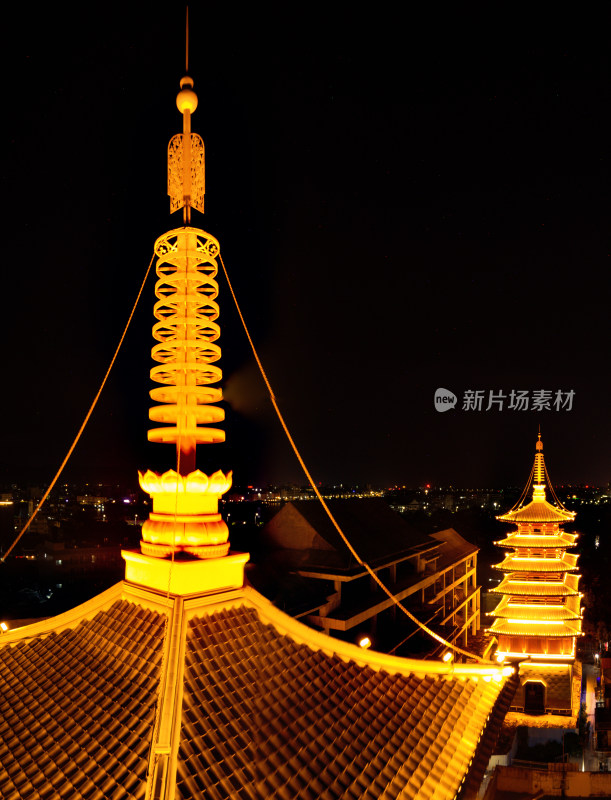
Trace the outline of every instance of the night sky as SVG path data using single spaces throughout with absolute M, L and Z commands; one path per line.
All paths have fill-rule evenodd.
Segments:
M 609 405 L 609 148 L 610 99 L 609 46 L 595 32 L 608 30 L 609 16 L 585 20 L 593 35 L 581 37 L 570 19 L 553 32 L 545 20 L 514 21 L 477 15 L 404 19 L 387 11 L 373 19 L 311 6 L 245 15 L 237 5 L 211 12 L 209 3 L 191 5 L 191 70 L 200 102 L 192 123 L 207 145 L 206 214 L 193 222 L 219 238 L 227 266 L 284 414 L 316 480 L 326 483 L 489 486 L 526 483 L 540 423 L 553 482 L 606 484 Z M 183 11 L 177 2 L 157 9 L 93 3 L 74 16 L 60 8 L 6 12 L 2 58 L 3 316 L 1 483 L 47 483 L 60 463 L 103 377 L 159 235 L 182 224 L 180 213 L 170 217 L 166 186 L 166 145 L 182 124 L 174 101 L 184 69 Z M 67 480 L 135 481 L 136 469 L 174 467 L 172 447 L 146 443 L 153 294 L 151 278 L 110 381 L 65 476 Z M 198 450 L 201 469 L 234 468 L 236 483 L 306 482 L 274 417 L 225 284 L 221 277 L 222 363 L 228 407 L 227 444 Z M 465 390 L 495 391 L 574 390 L 572 410 L 517 410 L 462 411 Z M 432 399 L 440 386 L 457 394 L 457 408 L 438 414 Z

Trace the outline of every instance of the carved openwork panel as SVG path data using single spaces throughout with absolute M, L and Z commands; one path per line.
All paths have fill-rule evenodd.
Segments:
M 185 205 L 184 184 L 184 168 L 185 160 L 183 134 L 177 134 L 170 141 L 168 147 L 168 194 L 170 196 L 171 214 Z M 205 178 L 205 149 L 203 139 L 197 134 L 191 132 L 191 173 L 190 206 L 204 214 Z

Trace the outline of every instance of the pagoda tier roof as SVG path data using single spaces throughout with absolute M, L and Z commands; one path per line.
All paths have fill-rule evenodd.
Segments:
M 578 555 L 564 553 L 562 559 L 554 558 L 542 558 L 522 557 L 512 554 L 508 555 L 502 562 L 494 566 L 498 569 L 511 572 L 524 572 L 533 573 L 542 572 L 546 573 L 551 572 L 559 573 L 577 569 Z
M 547 605 L 540 603 L 534 604 L 512 603 L 510 597 L 504 597 L 492 613 L 494 617 L 503 619 L 540 620 L 550 621 L 573 620 L 581 619 L 579 597 L 569 597 L 567 605 Z
M 546 500 L 533 500 L 526 505 L 496 517 L 500 521 L 523 523 L 569 522 L 574 520 L 576 514 L 561 507 L 555 506 L 550 503 Z
M 516 686 L 497 666 L 417 661 L 367 651 L 316 632 L 284 614 L 250 587 L 181 597 L 123 582 L 69 613 L 0 636 L 0 796 L 6 798 L 143 798 L 160 774 L 160 796 L 228 798 L 285 797 L 405 798 L 454 797 L 462 784 L 480 778 L 488 758 L 473 758 L 484 741 L 496 736 L 503 714 L 496 713 Z M 147 779 L 152 736 L 156 730 L 155 768 Z M 155 718 L 158 697 L 160 712 L 157 726 Z
M 501 619 L 496 619 L 490 630 L 495 635 L 509 635 L 533 637 L 534 636 L 547 638 L 554 637 L 571 637 L 581 635 L 581 621 L 536 621 Z
M 504 539 L 495 542 L 495 544 L 504 547 L 540 549 L 547 548 L 563 548 L 572 547 L 576 545 L 577 535 L 559 531 L 558 533 L 550 535 L 530 535 L 518 533 L 511 533 Z
M 509 575 L 505 577 L 498 586 L 491 589 L 492 592 L 503 594 L 521 596 L 534 596 L 541 597 L 548 596 L 552 597 L 563 596 L 571 596 L 579 594 L 578 585 L 578 578 L 576 575 L 566 574 L 563 580 L 553 581 L 547 580 L 543 581 L 520 579 Z

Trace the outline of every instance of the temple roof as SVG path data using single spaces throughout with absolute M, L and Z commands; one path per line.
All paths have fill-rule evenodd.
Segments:
M 0 640 L 0 796 L 7 798 L 142 798 L 145 793 L 156 703 L 161 681 L 160 710 L 152 763 L 163 766 L 160 797 L 256 798 L 387 797 L 415 798 L 454 797 L 471 766 L 481 734 L 494 735 L 488 721 L 508 681 L 496 667 L 403 659 L 360 649 L 312 630 L 279 611 L 251 588 L 181 597 L 139 587 L 124 581 L 70 613 L 4 634 Z
M 575 517 L 575 512 L 571 512 L 565 509 L 554 506 L 545 499 L 538 501 L 533 501 L 517 509 L 510 511 L 503 515 L 497 516 L 497 520 L 511 522 L 530 522 L 535 523 L 558 522 L 566 522 L 573 521 Z
M 571 534 L 564 531 L 558 531 L 557 533 L 548 535 L 534 535 L 515 533 L 508 534 L 505 538 L 494 543 L 502 547 L 525 548 L 535 549 L 552 548 L 561 548 L 572 547 L 576 545 L 577 534 Z
M 521 596 L 537 596 L 541 597 L 548 596 L 552 597 L 577 595 L 579 594 L 578 585 L 579 580 L 577 575 L 565 574 L 563 580 L 554 581 L 550 580 L 540 581 L 524 578 L 521 580 L 511 575 L 506 576 L 497 587 L 492 588 L 491 591 L 502 594 L 507 594 Z
M 496 619 L 490 629 L 493 634 L 498 635 L 510 635 L 535 637 L 568 637 L 579 636 L 581 633 L 580 621 L 573 622 L 565 621 L 558 622 L 539 620 L 522 620 Z
M 511 602 L 510 597 L 504 597 L 495 609 L 493 613 L 495 617 L 506 619 L 536 619 L 550 621 L 557 621 L 571 619 L 577 620 L 581 618 L 578 596 L 571 596 L 566 605 L 555 604 L 545 605 L 544 603 L 528 604 Z
M 574 554 L 563 553 L 562 558 L 538 558 L 521 556 L 512 554 L 508 555 L 501 563 L 494 565 L 497 569 L 513 572 L 563 572 L 577 569 L 578 555 Z

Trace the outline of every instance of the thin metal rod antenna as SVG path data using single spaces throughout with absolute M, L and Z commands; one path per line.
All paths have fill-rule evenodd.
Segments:
M 189 58 L 189 10 L 187 4 L 186 9 L 186 34 L 185 57 L 185 71 L 188 75 L 189 68 L 188 64 Z

